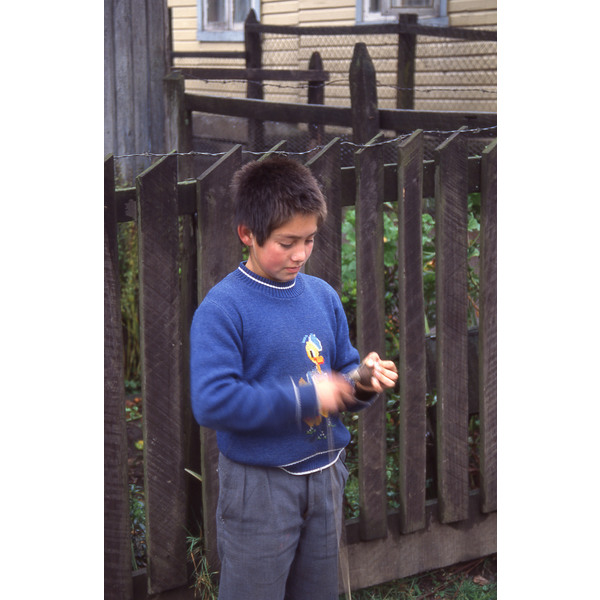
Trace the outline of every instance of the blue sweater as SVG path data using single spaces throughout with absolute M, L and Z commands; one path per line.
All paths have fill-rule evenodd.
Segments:
M 254 274 L 243 264 L 212 288 L 196 311 L 191 328 L 191 392 L 193 412 L 198 424 L 217 430 L 218 449 L 231 460 L 252 465 L 282 467 L 295 474 L 311 472 L 332 464 L 350 440 L 349 432 L 337 416 L 327 418 L 319 413 L 313 378 L 315 374 L 333 371 L 347 373 L 359 364 L 359 354 L 349 341 L 347 320 L 340 300 L 334 289 L 321 279 L 300 273 L 293 281 L 284 283 L 274 282 Z

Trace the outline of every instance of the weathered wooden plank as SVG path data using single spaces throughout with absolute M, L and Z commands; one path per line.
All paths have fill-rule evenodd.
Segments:
M 355 167 L 342 167 L 341 172 L 341 188 L 342 206 L 352 206 L 355 200 L 356 188 Z M 398 197 L 397 176 L 397 164 L 384 164 L 384 194 L 383 201 L 392 203 L 396 201 Z M 423 198 L 435 197 L 435 161 L 431 160 L 423 160 Z M 480 175 L 481 171 L 480 164 L 481 159 L 478 157 L 468 157 L 468 193 L 476 192 L 480 191 Z
M 497 325 L 497 146 L 495 140 L 484 151 L 482 157 L 481 233 L 480 280 L 479 363 L 479 407 L 480 429 L 480 460 L 481 510 L 488 513 L 497 509 Z
M 323 105 L 325 100 L 325 88 L 318 80 L 310 79 L 308 85 L 307 100 L 309 104 L 314 104 Z M 310 139 L 308 149 L 322 145 L 324 137 L 324 125 L 309 123 L 308 127 Z M 316 51 L 311 54 L 309 61 L 309 69 L 319 71 L 323 71 L 323 63 L 320 52 Z
M 309 70 L 287 69 L 243 68 L 203 67 L 178 67 L 176 71 L 183 74 L 185 78 L 209 79 L 241 79 L 251 81 L 312 81 L 323 82 L 329 80 L 329 73 L 322 70 L 313 69 Z
M 165 128 L 166 148 L 170 151 L 176 151 L 183 154 L 192 150 L 192 122 L 191 115 L 185 104 L 185 80 L 181 73 L 175 72 L 164 78 L 165 102 L 166 106 L 165 113 Z M 193 171 L 193 159 L 188 156 L 179 155 L 178 164 L 179 178 L 184 179 L 192 177 Z
M 105 152 L 116 152 L 116 84 L 115 61 L 115 49 L 113 23 L 113 13 L 114 9 L 113 0 L 108 0 L 104 2 L 104 120 L 104 146 Z
M 198 249 L 197 255 L 198 285 L 198 302 L 201 302 L 210 289 L 226 275 L 237 267 L 242 258 L 241 244 L 232 223 L 234 208 L 229 190 L 229 185 L 234 173 L 241 167 L 241 145 L 236 145 L 198 178 L 196 182 L 198 225 L 197 237 Z M 203 481 L 202 495 L 205 548 L 210 571 L 219 571 L 220 565 L 217 550 L 216 525 L 216 512 L 219 488 L 218 475 L 218 450 L 215 431 L 201 426 L 200 430 L 201 450 L 201 465 Z
M 353 140 L 355 144 L 362 144 L 376 136 L 380 129 L 377 105 L 377 90 L 376 73 L 365 43 L 360 42 L 355 45 L 349 73 L 349 78 L 351 101 Z
M 262 69 L 262 47 L 261 34 L 250 30 L 249 26 L 258 22 L 254 9 L 251 9 L 245 21 L 244 38 L 246 53 L 246 69 Z M 248 136 L 250 149 L 256 151 L 262 151 L 264 144 L 264 126 L 262 121 L 251 114 L 248 123 Z M 246 88 L 246 97 L 249 99 L 257 99 L 261 101 L 264 97 L 263 92 L 263 86 L 261 82 L 248 80 Z
M 436 162 L 436 231 L 435 235 L 436 255 L 436 325 L 437 332 L 436 353 L 437 401 L 437 457 L 438 497 L 440 509 L 440 520 L 445 523 L 467 519 L 468 507 L 468 395 L 467 332 L 467 163 L 464 140 L 459 132 L 452 135 L 435 150 Z
M 345 126 L 352 126 L 351 109 L 347 107 L 337 107 L 291 103 L 282 103 L 240 98 L 228 98 L 217 96 L 189 94 L 185 93 L 186 106 L 191 110 L 216 114 L 249 118 L 254 115 L 257 119 L 276 121 L 298 123 L 298 122 L 327 124 Z
M 423 280 L 421 215 L 423 178 L 422 172 L 424 147 L 422 131 L 418 131 L 398 146 L 398 251 L 400 363 L 399 368 L 400 400 L 400 438 L 399 487 L 401 526 L 403 534 L 425 527 L 426 449 L 426 369 Z
M 170 55 L 172 59 L 179 58 L 214 58 L 237 59 L 245 60 L 246 55 L 244 51 L 171 51 Z
M 113 139 L 114 147 L 109 150 L 118 155 L 135 153 L 135 127 L 134 116 L 135 110 L 133 68 L 133 52 L 131 42 L 132 21 L 131 2 L 118 2 L 113 0 L 113 20 L 112 25 L 114 38 L 114 65 L 110 65 L 115 71 L 115 95 L 116 117 L 115 131 Z M 126 159 L 118 162 L 116 175 L 117 181 L 122 185 L 132 185 L 135 174 L 141 172 L 136 168 L 135 159 Z
M 334 138 L 330 143 L 306 163 L 321 186 L 327 203 L 328 215 L 318 234 L 313 252 L 306 266 L 306 273 L 320 277 L 325 280 L 340 294 L 342 285 L 341 272 L 341 233 L 342 215 L 340 191 L 340 138 Z
M 388 528 L 390 533 L 386 538 L 360 543 L 360 526 L 357 522 L 347 525 L 348 552 L 352 590 L 355 590 L 406 577 L 495 553 L 497 549 L 497 521 L 495 512 L 485 515 L 480 512 L 478 494 L 472 494 L 469 498 L 469 515 L 467 520 L 450 526 L 441 523 L 438 518 L 438 507 L 435 501 L 426 503 L 426 528 L 407 534 L 400 534 L 400 514 L 394 513 L 388 517 Z
M 149 107 L 149 75 L 148 62 L 147 19 L 146 0 L 128 0 L 131 7 L 131 28 L 129 40 L 132 52 L 133 104 L 134 148 L 137 153 L 145 152 L 150 150 L 149 137 L 150 118 Z M 135 165 L 134 174 L 139 174 L 151 164 L 149 157 L 137 157 L 127 160 L 133 160 Z M 151 115 L 155 118 L 159 118 L 159 115 Z
M 464 126 L 470 129 L 482 129 L 497 126 L 497 114 L 493 112 L 459 111 L 440 111 L 389 109 L 379 109 L 379 121 L 382 129 L 389 129 L 401 133 L 411 133 L 417 129 L 422 129 L 428 131 L 454 131 Z
M 177 196 L 177 159 L 175 153 L 162 158 L 137 178 L 140 279 L 140 309 L 142 364 L 142 392 L 144 400 L 144 416 L 143 421 L 146 498 L 146 530 L 148 554 L 148 593 L 157 593 L 183 585 L 187 582 L 185 529 L 181 526 L 186 520 L 183 419 L 185 399 L 182 394 L 182 362 L 178 257 L 179 246 Z
M 166 133 L 165 126 L 166 120 L 164 79 L 169 72 L 170 65 L 168 53 L 171 47 L 170 30 L 170 17 L 167 2 L 146 2 L 148 28 L 145 42 L 148 49 L 148 70 L 149 74 L 148 95 L 149 96 L 147 117 L 149 130 L 147 143 L 150 152 L 164 152 L 174 149 L 166 145 Z
M 106 598 L 131 599 L 133 595 L 131 573 L 129 503 L 127 484 L 127 437 L 125 419 L 125 395 L 123 365 L 123 351 L 117 237 L 114 166 L 114 157 L 105 158 L 104 171 L 104 375 L 104 589 Z
M 446 37 L 475 40 L 497 40 L 497 32 L 490 30 L 477 30 L 453 27 L 426 26 L 417 24 L 401 24 L 395 23 L 343 26 L 301 26 L 267 25 L 256 22 L 247 27 L 249 31 L 261 33 L 274 33 L 288 35 L 319 35 L 317 36 L 384 34 L 393 34 L 401 32 L 406 32 L 418 35 L 427 35 L 433 37 Z
M 300 123 L 314 123 L 347 127 L 352 127 L 352 111 L 350 107 L 346 107 L 269 101 L 244 98 L 233 98 L 185 93 L 185 102 L 188 110 L 231 116 L 250 118 L 252 116 L 261 120 Z M 417 129 L 447 131 L 454 131 L 465 125 L 471 129 L 493 127 L 497 125 L 497 113 L 471 111 L 467 112 L 449 111 L 441 113 L 437 111 L 405 110 L 399 109 L 378 109 L 380 128 L 402 132 L 411 133 Z
M 396 102 L 397 109 L 414 109 L 414 95 L 416 40 L 415 33 L 401 32 L 398 35 L 397 75 L 396 86 L 397 84 Z M 400 26 L 407 24 L 415 24 L 417 21 L 417 14 L 400 14 L 398 18 Z
M 385 357 L 383 254 L 383 219 L 382 210 L 383 178 L 383 164 L 381 158 L 381 147 L 369 145 L 379 141 L 379 135 L 355 154 L 356 194 L 356 262 L 357 284 L 357 346 L 362 358 L 372 350 Z M 385 394 L 380 394 L 372 406 L 360 413 L 358 433 L 359 443 L 359 495 L 361 539 L 366 541 L 387 536 L 387 514 L 386 475 Z

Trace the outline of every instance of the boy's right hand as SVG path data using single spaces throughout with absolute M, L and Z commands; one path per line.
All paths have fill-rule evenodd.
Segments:
M 334 414 L 345 410 L 356 403 L 353 387 L 346 378 L 336 373 L 331 373 L 327 376 L 314 378 L 314 383 L 317 395 L 317 399 L 319 406 L 319 412 L 322 414 Z

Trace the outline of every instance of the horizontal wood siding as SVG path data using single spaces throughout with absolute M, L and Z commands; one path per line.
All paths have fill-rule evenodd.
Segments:
M 466 42 L 462 40 L 422 36 L 417 36 L 414 109 L 422 110 L 496 111 L 497 64 L 495 42 Z M 355 44 L 360 41 L 366 43 L 377 73 L 379 107 L 396 108 L 396 88 L 397 36 L 380 34 L 331 36 L 301 36 L 263 33 L 263 68 L 306 69 L 312 53 L 317 49 L 321 54 L 325 70 L 330 73 L 330 80 L 325 86 L 325 105 L 350 106 L 348 71 Z M 260 21 L 264 24 L 312 26 L 327 25 L 356 25 L 356 4 L 349 0 L 262 0 Z M 167 0 L 172 12 L 173 51 L 244 51 L 244 42 L 198 42 L 196 0 Z M 450 26 L 495 30 L 497 23 L 497 0 L 448 0 L 448 21 Z M 247 92 L 245 82 L 186 80 L 186 91 L 231 97 L 244 97 Z M 264 99 L 276 102 L 306 103 L 307 91 L 305 83 L 264 82 Z M 223 68 L 244 66 L 244 59 L 176 58 L 174 65 Z
M 299 40 L 298 36 L 275 34 L 263 34 L 263 68 L 288 69 L 307 69 L 309 57 L 302 63 L 299 57 Z M 302 0 L 284 1 L 274 0 L 261 3 L 261 22 L 265 24 L 278 25 L 288 25 L 295 26 L 300 25 L 299 17 Z M 277 102 L 293 102 L 306 103 L 307 92 L 305 82 L 265 82 L 264 93 L 265 99 Z
M 221 51 L 233 51 L 244 52 L 244 42 L 201 42 L 197 40 L 197 0 L 168 0 L 168 6 L 171 10 L 172 22 L 172 50 L 176 52 Z M 221 81 L 206 82 L 198 80 L 186 79 L 185 90 L 191 93 L 206 93 L 230 97 L 245 97 L 246 89 L 246 82 L 235 82 L 225 83 Z M 243 59 L 234 60 L 227 58 L 174 58 L 173 65 L 181 67 L 191 67 L 195 66 L 221 68 L 242 67 L 246 66 Z

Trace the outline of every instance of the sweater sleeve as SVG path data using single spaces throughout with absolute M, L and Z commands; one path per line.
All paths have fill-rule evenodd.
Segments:
M 237 323 L 214 302 L 205 300 L 195 312 L 190 334 L 190 366 L 192 410 L 195 418 L 199 424 L 216 430 L 236 432 L 269 432 L 300 423 L 301 419 L 315 417 L 318 413 L 318 405 L 314 385 L 298 386 L 289 378 L 262 384 L 258 382 L 245 380 L 243 375 L 242 323 Z

